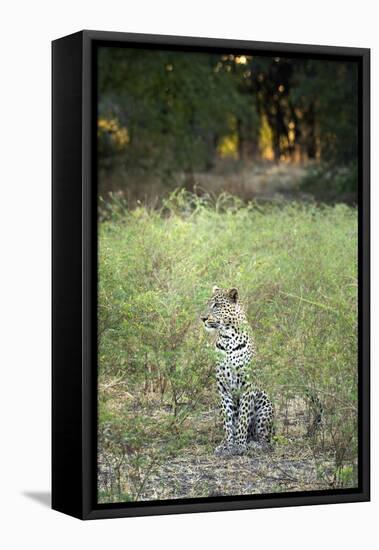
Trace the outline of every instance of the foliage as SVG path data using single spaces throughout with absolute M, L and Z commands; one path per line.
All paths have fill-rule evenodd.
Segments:
M 162 51 L 101 48 L 99 55 L 99 85 L 100 95 L 99 112 L 103 117 L 116 119 L 129 130 L 130 144 L 124 147 L 122 161 L 127 170 L 156 171 L 162 174 L 169 174 L 174 168 L 189 172 L 210 162 L 218 138 L 232 132 L 235 116 L 244 114 L 247 121 L 251 108 L 246 111 L 246 104 L 242 104 L 234 81 L 227 71 L 217 69 L 220 57 L 215 55 Z M 103 163 L 109 161 L 109 150 L 104 149 L 104 139 L 100 139 L 100 156 Z
M 312 193 L 313 196 L 323 201 L 335 201 L 339 202 L 343 200 L 357 204 L 358 200 L 358 166 L 356 160 L 342 167 L 340 166 L 334 166 L 327 163 L 315 165 L 308 167 L 307 172 L 301 183 L 301 190 Z
M 140 206 L 131 211 L 119 197 L 101 207 L 101 222 L 99 226 L 99 453 L 101 463 L 117 474 L 106 492 L 101 494 L 102 500 L 139 499 L 149 478 L 168 457 L 177 456 L 200 445 L 204 452 L 211 452 L 213 441 L 221 436 L 217 413 L 213 348 L 198 319 L 213 286 L 238 287 L 254 332 L 258 351 L 255 369 L 257 380 L 272 397 L 278 416 L 285 410 L 289 402 L 299 396 L 306 401 L 311 389 L 321 400 L 324 411 L 322 429 L 303 445 L 310 445 L 321 474 L 332 487 L 355 482 L 357 434 L 357 211 L 344 205 L 318 207 L 312 204 L 244 204 L 236 197 L 221 195 L 216 201 L 208 196 L 200 197 L 181 190 L 172 194 L 159 211 Z M 195 420 L 210 409 L 216 426 L 209 425 L 205 436 L 195 428 Z M 277 446 L 287 445 L 288 435 L 278 430 Z M 320 458 L 321 450 L 335 465 L 331 472 Z
M 356 160 L 358 143 L 358 67 L 356 63 L 328 61 L 324 60 L 307 60 L 299 65 L 294 75 L 294 85 L 291 91 L 292 100 L 302 118 L 308 120 L 308 145 L 316 151 L 317 146 L 316 141 L 320 142 L 320 156 L 323 161 L 339 165 L 347 165 Z
M 358 79 L 356 63 L 350 62 L 278 57 L 118 48 L 99 48 L 98 66 L 99 82 L 98 144 L 101 174 L 118 170 L 127 174 L 128 178 L 154 174 L 167 183 L 180 171 L 186 174 L 188 188 L 194 172 L 212 169 L 218 157 L 228 157 L 241 160 L 273 159 L 277 160 L 316 159 L 334 166 L 346 166 L 357 158 Z M 107 192 L 103 183 L 108 180 L 100 177 L 101 193 Z

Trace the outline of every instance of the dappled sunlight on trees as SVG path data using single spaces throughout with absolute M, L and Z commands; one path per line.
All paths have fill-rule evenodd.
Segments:
M 357 65 L 352 62 L 235 54 L 222 54 L 118 48 L 100 48 L 99 53 L 99 99 L 98 118 L 100 189 L 104 193 L 110 189 L 107 183 L 117 171 L 131 178 L 155 178 L 168 185 L 181 172 L 185 177 L 185 186 L 193 188 L 195 172 L 211 172 L 220 160 L 234 160 L 244 164 L 265 161 L 293 163 L 317 163 L 328 169 L 348 168 L 350 176 L 356 172 L 357 142 L 357 111 L 358 89 Z M 357 181 L 354 176 L 346 179 L 347 191 L 353 191 Z M 125 178 L 120 178 L 112 190 L 123 189 Z

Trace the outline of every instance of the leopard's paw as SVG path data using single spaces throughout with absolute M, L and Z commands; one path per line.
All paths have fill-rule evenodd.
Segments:
M 240 456 L 245 454 L 247 450 L 247 445 L 245 444 L 235 444 L 231 450 L 231 454 L 234 456 Z
M 227 443 L 228 442 L 223 442 L 218 446 L 217 446 L 214 452 L 214 455 L 217 456 L 230 456 L 232 453 L 233 455 L 233 447 L 232 445 Z

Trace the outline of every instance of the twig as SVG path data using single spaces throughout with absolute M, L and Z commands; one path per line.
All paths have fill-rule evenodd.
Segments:
M 335 309 L 331 307 L 321 303 L 312 301 L 302 297 L 303 296 L 297 296 L 290 293 L 286 293 L 282 291 L 279 290 L 279 293 L 285 296 L 313 305 L 333 312 L 338 314 L 339 312 Z

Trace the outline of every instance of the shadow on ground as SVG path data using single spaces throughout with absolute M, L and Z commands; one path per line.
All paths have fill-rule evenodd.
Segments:
M 46 507 L 51 507 L 51 493 L 47 491 L 25 491 L 21 494 L 26 497 Z

